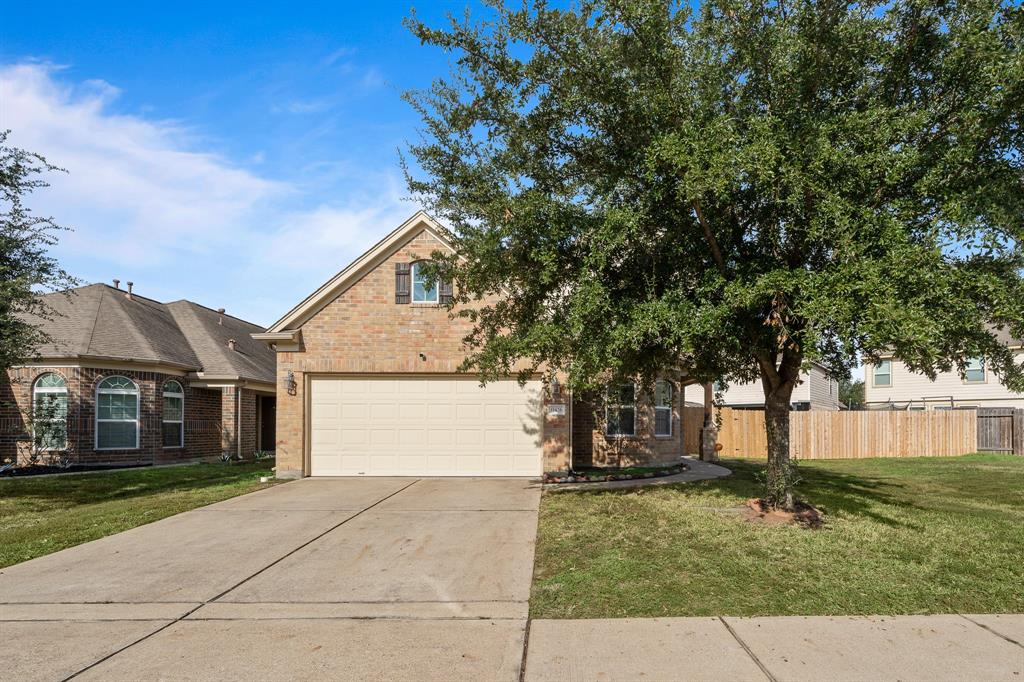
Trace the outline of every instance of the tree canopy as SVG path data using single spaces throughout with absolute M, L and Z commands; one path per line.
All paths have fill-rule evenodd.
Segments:
M 428 90 L 406 95 L 425 122 L 407 165 L 410 190 L 452 229 L 461 260 L 441 258 L 441 269 L 458 284 L 456 303 L 475 309 L 469 366 L 490 377 L 507 372 L 518 359 L 563 370 L 572 388 L 593 388 L 612 377 L 652 377 L 670 367 L 683 367 L 700 380 L 763 381 L 772 453 L 772 410 L 777 428 L 802 366 L 814 359 L 840 380 L 857 363 L 889 351 L 924 375 L 958 369 L 980 356 L 1008 386 L 1024 390 L 1024 372 L 992 331 L 998 326 L 1024 337 L 1024 144 L 1024 9 L 1010 1 L 932 0 L 878 2 L 710 0 L 693 9 L 686 3 L 645 0 L 582 0 L 563 10 L 540 0 L 514 7 L 492 0 L 481 18 L 468 13 L 437 29 L 410 18 L 409 27 L 423 42 L 452 53 L 452 69 Z M 499 292 L 497 303 L 480 299 Z
M 49 248 L 55 244 L 57 232 L 65 229 L 56 224 L 52 218 L 35 215 L 23 202 L 24 197 L 34 191 L 49 186 L 40 176 L 46 172 L 61 171 L 43 157 L 7 144 L 8 131 L 0 131 L 0 371 L 33 357 L 39 345 L 46 340 L 46 334 L 32 320 L 47 319 L 53 313 L 38 294 L 42 291 L 62 290 L 76 283 L 49 254 Z

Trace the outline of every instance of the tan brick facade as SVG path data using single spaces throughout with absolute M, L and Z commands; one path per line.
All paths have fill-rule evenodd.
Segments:
M 277 462 L 278 476 L 308 476 L 305 456 L 306 394 L 308 377 L 317 374 L 455 374 L 465 357 L 463 339 L 473 327 L 469 321 L 451 317 L 444 307 L 432 304 L 395 303 L 395 264 L 428 259 L 433 251 L 446 247 L 428 231 L 419 232 L 342 293 L 325 305 L 301 326 L 302 347 L 299 351 L 278 351 Z M 564 468 L 568 460 L 569 427 L 567 417 L 547 417 L 544 422 L 544 469 Z M 294 380 L 294 389 L 289 391 L 286 386 L 289 372 Z
M 664 464 L 678 462 L 684 454 L 682 412 L 684 394 L 676 383 L 673 395 L 672 432 L 671 436 L 656 436 L 654 426 L 655 411 L 649 396 L 638 391 L 636 410 L 635 436 L 605 436 L 604 410 L 599 401 L 587 396 L 580 396 L 574 401 L 573 426 L 573 462 L 575 467 L 623 467 L 637 465 Z

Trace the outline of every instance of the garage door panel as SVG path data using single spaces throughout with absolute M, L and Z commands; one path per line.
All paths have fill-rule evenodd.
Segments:
M 483 388 L 473 379 L 438 378 L 358 378 L 314 377 L 311 381 L 311 466 L 313 475 L 533 475 L 540 474 L 540 382 L 530 382 L 524 389 L 514 381 L 494 382 Z

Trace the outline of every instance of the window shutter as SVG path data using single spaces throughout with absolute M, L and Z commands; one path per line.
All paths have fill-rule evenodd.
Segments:
M 409 304 L 411 300 L 411 265 L 408 263 L 395 263 L 395 304 Z
M 453 298 L 453 286 L 451 281 L 447 281 L 441 280 L 439 283 L 439 303 L 442 305 L 446 305 L 451 303 Z

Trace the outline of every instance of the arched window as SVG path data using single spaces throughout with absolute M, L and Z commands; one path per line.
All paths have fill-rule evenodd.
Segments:
M 672 417 L 674 390 L 673 386 L 669 381 L 663 380 L 658 380 L 655 384 L 655 398 L 654 402 L 655 412 L 655 436 L 672 436 Z
M 57 451 L 67 449 L 67 420 L 68 398 L 66 379 L 57 373 L 49 372 L 38 377 L 33 386 L 33 411 L 32 420 L 34 444 L 39 451 Z
M 428 289 L 427 278 L 423 270 L 423 266 L 426 265 L 426 261 L 421 261 L 412 264 L 411 268 L 412 278 L 412 301 L 415 303 L 438 303 L 440 299 L 438 283 L 436 278 Z
M 168 380 L 163 385 L 162 391 L 163 397 L 162 420 L 163 448 L 183 448 L 183 440 L 184 392 L 181 384 L 175 380 Z
M 120 376 L 113 376 L 105 379 L 98 385 L 96 405 L 96 450 L 123 449 L 137 449 L 139 445 L 139 387 L 130 379 Z

